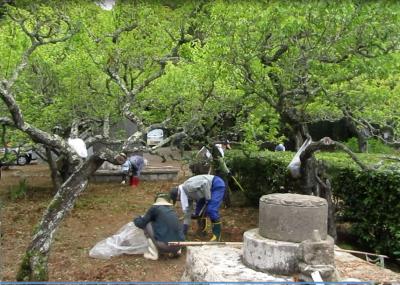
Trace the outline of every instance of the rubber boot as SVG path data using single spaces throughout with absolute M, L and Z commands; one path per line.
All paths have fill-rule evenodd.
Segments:
M 156 246 L 151 238 L 149 238 L 147 239 L 148 243 L 148 250 L 145 254 L 144 252 L 144 258 L 152 260 L 158 260 L 159 254 L 158 255 L 158 250 Z
M 221 239 L 221 222 L 216 222 L 212 223 L 212 231 L 213 235 L 210 241 L 220 241 Z

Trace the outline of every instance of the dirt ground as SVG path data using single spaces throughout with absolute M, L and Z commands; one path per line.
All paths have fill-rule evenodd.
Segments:
M 111 184 L 95 184 L 91 183 L 87 190 L 82 194 L 74 208 L 61 225 L 55 236 L 49 261 L 49 281 L 180 281 L 185 265 L 185 255 L 175 259 L 162 257 L 157 261 L 146 260 L 140 255 L 126 255 L 113 258 L 109 260 L 102 260 L 90 258 L 88 254 L 90 249 L 98 242 L 116 233 L 117 230 L 138 215 L 143 214 L 152 203 L 155 192 L 166 192 L 184 178 L 180 177 L 176 182 L 142 182 L 135 188 L 115 183 Z M 0 219 L 1 223 L 0 274 L 0 281 L 14 281 L 21 258 L 30 240 L 33 227 L 39 220 L 52 195 L 51 185 L 47 166 L 38 164 L 12 168 L 3 172 L 0 184 Z M 237 206 L 221 210 L 223 225 L 223 241 L 241 241 L 244 231 L 257 227 L 258 217 L 258 209 Z M 375 266 L 368 269 L 368 274 L 362 273 L 363 279 L 380 281 L 389 280 L 398 280 L 399 274 L 384 273 Z M 360 277 L 348 271 L 350 264 L 343 262 L 338 264 L 338 271 L 350 277 Z M 199 240 L 199 236 L 192 235 L 188 237 L 192 240 Z M 25 181 L 26 191 L 19 191 L 25 184 L 21 181 Z
M 88 254 L 91 248 L 98 242 L 116 233 L 117 230 L 138 215 L 143 214 L 153 201 L 155 193 L 169 190 L 176 182 L 148 182 L 142 181 L 137 188 L 118 184 L 91 184 L 79 199 L 75 207 L 62 224 L 55 236 L 49 263 L 49 271 L 50 281 L 179 281 L 184 270 L 185 256 L 175 259 L 162 258 L 158 261 L 147 261 L 140 255 L 127 255 L 113 258 L 109 260 L 101 260 L 90 258 Z M 0 188 L 2 207 L 0 214 L 2 235 L 0 256 L 1 260 L 1 271 L 0 280 L 7 281 L 14 281 L 20 260 L 30 240 L 33 227 L 38 221 L 51 197 L 51 186 L 46 165 L 30 165 L 22 167 L 13 167 L 9 170 L 3 172 Z M 236 208 L 222 209 L 221 214 L 224 218 L 224 239 L 230 241 L 241 241 L 244 230 L 257 227 L 258 213 L 256 209 L 242 208 L 238 212 Z M 19 182 L 26 178 L 27 194 L 17 199 L 11 199 L 12 192 L 17 190 Z M 192 235 L 192 239 L 198 238 Z

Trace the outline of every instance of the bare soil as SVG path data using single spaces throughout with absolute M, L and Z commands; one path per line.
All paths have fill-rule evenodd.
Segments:
M 173 259 L 162 257 L 157 261 L 147 261 L 140 255 L 126 255 L 113 258 L 109 260 L 101 260 L 90 258 L 88 252 L 98 242 L 116 233 L 118 229 L 130 221 L 136 216 L 144 213 L 153 202 L 155 194 L 159 192 L 166 192 L 178 182 L 150 182 L 142 181 L 138 187 L 133 188 L 129 186 L 117 184 L 95 184 L 91 183 L 87 190 L 83 193 L 72 211 L 64 221 L 55 235 L 49 262 L 49 273 L 50 281 L 179 281 L 184 270 L 185 256 Z M 33 227 L 39 220 L 52 195 L 51 184 L 47 167 L 43 165 L 29 165 L 21 167 L 14 167 L 3 172 L 0 188 L 0 194 L 2 205 L 0 214 L 2 239 L 0 256 L 1 260 L 1 271 L 0 280 L 7 281 L 14 281 L 21 258 L 30 240 Z M 237 208 L 222 209 L 221 214 L 224 218 L 224 239 L 231 241 L 241 241 L 243 232 L 257 226 L 257 210 L 251 208 L 235 209 Z M 25 179 L 28 191 L 19 198 L 12 198 L 18 190 L 18 185 Z M 197 236 L 193 235 L 189 238 L 200 240 Z M 208 240 L 210 236 L 201 239 Z
M 163 256 L 157 261 L 150 261 L 145 259 L 140 255 L 126 255 L 113 258 L 109 260 L 102 260 L 90 258 L 88 252 L 98 242 L 114 234 L 121 227 L 130 221 L 136 216 L 144 213 L 153 202 L 154 195 L 159 192 L 166 192 L 185 178 L 181 177 L 176 182 L 141 182 L 138 187 L 133 188 L 129 186 L 117 184 L 97 184 L 91 183 L 87 190 L 82 194 L 74 208 L 61 225 L 55 236 L 49 261 L 49 281 L 179 281 L 185 267 L 185 254 L 178 258 L 172 259 Z M 37 223 L 53 194 L 47 166 L 38 164 L 19 167 L 13 167 L 3 172 L 0 184 L 0 219 L 1 223 L 0 274 L 0 281 L 14 281 L 21 258 L 30 240 L 33 227 Z M 230 208 L 221 210 L 223 225 L 223 241 L 242 241 L 242 235 L 247 230 L 257 227 L 258 217 L 258 210 L 254 208 L 234 206 Z M 368 267 L 362 271 L 363 265 L 357 264 L 357 271 L 349 269 L 356 263 L 338 262 L 338 270 L 345 276 L 379 281 L 400 280 L 399 275 L 388 271 L 382 271 L 376 266 Z M 188 239 L 195 240 L 207 240 L 211 237 L 201 238 L 193 234 Z

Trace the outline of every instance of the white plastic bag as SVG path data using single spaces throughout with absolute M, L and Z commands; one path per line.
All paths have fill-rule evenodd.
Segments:
M 124 226 L 114 235 L 97 243 L 89 252 L 89 256 L 93 258 L 105 259 L 109 259 L 114 256 L 118 256 L 124 254 L 142 254 L 146 252 L 148 247 L 148 243 L 146 238 L 142 229 L 136 227 L 133 222 L 130 222 Z
M 292 177 L 295 178 L 299 178 L 301 174 L 300 172 L 300 168 L 301 164 L 300 157 L 301 153 L 310 145 L 312 141 L 311 138 L 307 138 L 304 142 L 303 144 L 297 152 L 290 163 L 289 162 L 288 168 Z
M 85 142 L 82 139 L 78 138 L 73 139 L 69 138 L 68 141 L 69 146 L 74 149 L 79 156 L 83 158 L 87 158 L 88 154 Z

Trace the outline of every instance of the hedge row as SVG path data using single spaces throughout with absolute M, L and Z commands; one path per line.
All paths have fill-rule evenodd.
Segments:
M 318 158 L 324 161 L 333 187 L 334 198 L 340 202 L 338 212 L 341 220 L 352 224 L 352 232 L 358 237 L 358 241 L 363 247 L 368 248 L 377 252 L 394 256 L 400 256 L 400 170 L 392 169 L 368 171 L 362 171 L 352 160 L 341 153 L 318 154 Z M 261 196 L 266 194 L 284 192 L 296 192 L 296 182 L 288 175 L 287 166 L 295 153 L 287 152 L 260 152 L 245 155 L 237 151 L 230 151 L 227 155 L 227 162 L 236 177 L 246 191 L 246 198 L 256 207 Z M 363 156 L 364 160 L 370 163 L 379 159 L 376 155 Z

